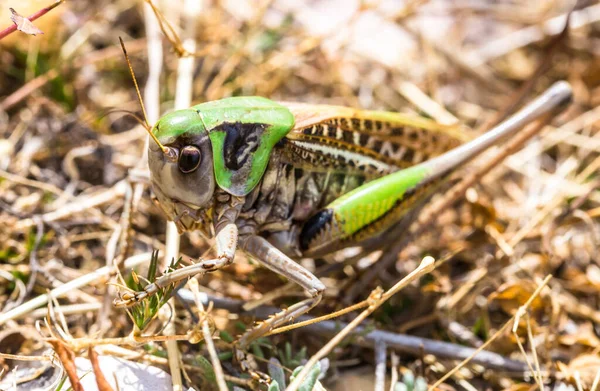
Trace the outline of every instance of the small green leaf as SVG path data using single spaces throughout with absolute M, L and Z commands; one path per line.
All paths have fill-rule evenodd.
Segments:
M 261 348 L 258 343 L 253 343 L 251 346 L 252 353 L 256 356 L 262 359 L 266 358 L 265 357 L 263 352 Z
M 173 292 L 174 286 L 173 284 L 163 288 L 159 289 L 157 293 L 131 307 L 128 312 L 136 327 L 142 332 L 150 322 L 157 314 L 160 308 L 167 303 Z M 143 290 L 148 283 L 139 278 L 133 278 L 134 272 L 131 273 L 126 283 L 129 288 L 135 291 Z M 156 271 L 158 263 L 158 251 L 154 251 L 152 255 L 147 276 L 147 281 L 154 282 L 156 275 Z M 182 259 L 180 257 L 177 261 L 173 260 L 169 266 L 166 272 L 172 271 L 178 267 Z
M 274 357 L 269 360 L 268 369 L 269 374 L 273 381 L 277 383 L 279 388 L 286 389 L 285 374 L 283 368 L 281 364 L 278 359 Z
M 280 391 L 280 388 L 277 381 L 274 380 L 269 384 L 268 391 Z
M 224 351 L 226 352 L 222 352 L 217 355 L 219 359 L 219 361 L 228 361 L 232 359 L 233 357 L 233 352 L 231 351 Z
M 224 341 L 228 343 L 233 343 L 235 340 L 231 334 L 224 330 L 221 330 L 219 333 L 220 338 Z
M 409 391 L 414 391 L 415 377 L 412 371 L 408 371 L 403 374 L 402 382 L 407 386 L 408 390 Z
M 427 391 L 428 389 L 428 385 L 425 379 L 424 378 L 419 376 L 416 380 L 415 383 L 413 391 Z
M 213 367 L 209 360 L 204 357 L 200 355 L 197 355 L 194 360 L 196 365 L 200 368 L 201 373 L 202 371 L 203 379 L 212 385 L 216 387 L 217 386 L 216 377 Z
M 401 382 L 397 382 L 394 387 L 394 391 L 409 391 L 408 387 L 405 384 Z
M 318 378 L 321 372 L 321 366 L 319 362 L 309 371 L 308 376 L 304 380 L 300 387 L 297 389 L 300 391 L 312 391 L 318 381 Z M 291 378 L 292 381 L 298 374 L 302 370 L 303 366 L 298 366 L 293 372 Z

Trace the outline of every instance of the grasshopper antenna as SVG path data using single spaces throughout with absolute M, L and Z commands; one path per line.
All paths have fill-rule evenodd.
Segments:
M 121 37 L 119 37 L 119 40 L 127 63 L 131 76 L 133 80 L 138 98 L 141 108 L 143 116 L 144 123 L 142 124 L 145 128 L 150 136 L 159 147 L 165 155 L 170 155 L 171 149 L 161 144 L 157 137 L 154 135 L 148 122 L 147 116 L 145 108 L 135 74 L 129 58 L 123 41 Z
M 144 120 L 135 113 L 131 111 L 123 109 L 110 109 L 106 111 L 105 111 L 103 115 L 99 118 L 103 118 L 113 113 L 124 113 L 132 117 L 133 118 L 140 124 L 145 128 L 146 128 L 146 124 Z

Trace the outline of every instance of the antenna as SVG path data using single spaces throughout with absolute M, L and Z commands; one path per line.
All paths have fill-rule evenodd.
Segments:
M 161 149 L 165 155 L 170 155 L 170 148 L 163 146 L 155 135 L 154 135 L 148 122 L 146 111 L 143 102 L 140 91 L 134 71 L 130 61 L 123 41 L 120 36 L 119 39 L 126 61 L 130 71 L 131 76 L 133 80 L 138 98 L 141 108 L 143 114 L 144 124 L 142 124 L 145 128 L 150 136 L 154 141 Z

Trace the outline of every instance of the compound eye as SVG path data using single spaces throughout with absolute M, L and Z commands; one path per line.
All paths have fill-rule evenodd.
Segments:
M 184 146 L 181 150 L 178 162 L 178 166 L 181 172 L 186 173 L 190 173 L 194 171 L 199 167 L 201 160 L 201 152 L 197 147 L 193 146 Z

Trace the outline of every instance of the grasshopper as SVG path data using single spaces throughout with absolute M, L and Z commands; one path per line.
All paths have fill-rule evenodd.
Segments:
M 148 156 L 152 187 L 160 206 L 170 220 L 174 221 L 180 233 L 196 230 L 216 241 L 216 257 L 184 267 L 162 276 L 139 292 L 125 292 L 114 303 L 118 307 L 133 305 L 165 287 L 200 273 L 212 272 L 233 262 L 236 250 L 240 249 L 264 266 L 296 283 L 306 291 L 308 297 L 255 326 L 240 337 L 236 355 L 244 369 L 250 370 L 244 354 L 250 343 L 273 329 L 307 312 L 321 301 L 325 286 L 320 280 L 293 260 L 302 257 L 319 257 L 348 246 L 363 245 L 377 240 L 392 228 L 409 220 L 426 202 L 448 175 L 491 146 L 508 137 L 533 120 L 559 111 L 570 101 L 572 93 L 568 82 L 558 82 L 520 111 L 488 132 L 467 143 L 457 127 L 443 126 L 429 119 L 390 112 L 357 110 L 345 107 L 276 102 L 260 97 L 234 97 L 208 102 L 166 114 L 148 131 L 153 140 L 149 145 Z

